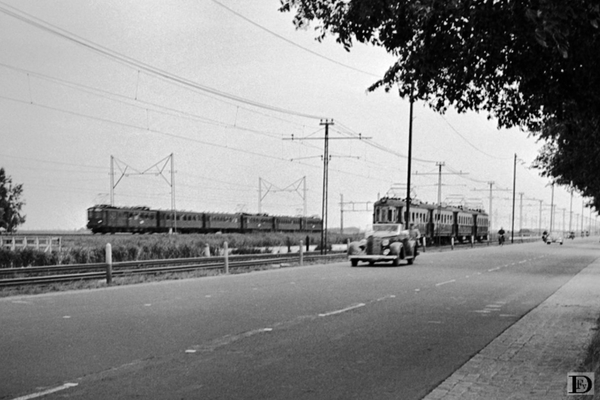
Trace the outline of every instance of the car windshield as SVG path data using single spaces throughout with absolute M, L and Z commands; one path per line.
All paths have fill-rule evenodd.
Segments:
M 384 232 L 392 234 L 398 233 L 401 229 L 402 224 L 374 224 L 373 227 L 373 231 L 376 232 Z

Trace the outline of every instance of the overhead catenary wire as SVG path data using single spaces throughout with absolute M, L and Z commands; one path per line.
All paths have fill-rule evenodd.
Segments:
M 229 123 L 213 119 L 196 114 L 139 99 L 133 100 L 130 97 L 103 89 L 100 89 L 58 78 L 51 77 L 47 75 L 38 73 L 21 68 L 14 67 L 4 63 L 0 63 L 0 66 L 44 80 L 61 85 L 96 96 L 131 106 L 147 112 L 151 111 L 158 114 L 162 114 L 176 118 L 183 118 L 211 125 L 254 133 L 268 137 L 275 138 L 281 138 L 282 133 L 272 132 L 250 128 L 242 125 Z M 320 149 L 320 147 L 300 141 L 295 142 L 302 146 Z M 323 131 L 323 128 L 318 128 L 304 137 L 310 137 L 318 133 Z M 384 168 L 391 168 L 388 166 L 371 162 L 365 161 L 364 162 Z M 389 153 L 388 149 L 383 146 L 376 146 L 374 147 Z M 390 153 L 402 157 L 407 157 L 400 154 Z M 285 120 L 281 121 L 293 123 L 293 121 Z M 262 113 L 259 113 L 268 117 L 272 116 Z M 346 134 L 346 132 L 338 131 L 339 133 Z M 362 143 L 369 143 L 365 141 Z
M 37 28 L 57 36 L 95 52 L 111 59 L 117 62 L 128 66 L 138 71 L 141 70 L 145 72 L 165 79 L 173 83 L 218 96 L 241 103 L 268 110 L 284 114 L 319 120 L 329 118 L 324 116 L 309 114 L 266 104 L 248 99 L 214 88 L 187 79 L 170 73 L 166 71 L 117 52 L 77 35 L 56 26 L 0 1 L 0 12 L 12 17 Z
M 274 160 L 289 162 L 288 158 L 252 151 L 245 149 L 230 146 L 189 137 L 161 130 L 133 124 L 112 120 L 105 118 L 88 115 L 73 111 L 36 103 L 33 104 L 26 100 L 16 99 L 6 96 L 0 95 L 0 99 L 6 100 L 55 111 L 90 119 L 92 120 L 110 123 L 125 127 L 179 139 L 233 151 L 257 156 Z M 355 172 L 350 172 L 337 169 L 332 169 L 332 171 L 355 177 L 361 177 L 369 179 L 377 179 L 388 182 L 386 180 L 364 176 Z M 312 168 L 321 168 L 317 165 L 298 162 L 296 163 Z
M 488 157 L 499 160 L 503 160 L 503 161 L 512 159 L 512 157 L 498 157 L 485 152 L 477 147 L 473 144 L 460 133 L 447 119 L 443 114 L 438 114 L 442 118 L 455 134 L 459 136 L 462 139 L 470 146 L 477 151 L 483 154 Z
M 220 2 L 216 0 L 211 0 L 216 4 L 228 11 L 256 27 L 285 42 L 315 56 L 337 65 L 372 77 L 378 78 L 382 78 L 382 76 L 345 64 L 316 52 L 298 44 L 267 28 L 248 18 L 242 14 L 234 10 Z

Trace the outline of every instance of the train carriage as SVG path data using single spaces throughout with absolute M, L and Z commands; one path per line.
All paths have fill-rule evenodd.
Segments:
M 297 217 L 286 217 L 278 216 L 274 218 L 275 229 L 278 231 L 301 231 L 301 218 Z
M 173 230 L 176 230 L 183 233 L 187 233 L 202 232 L 204 224 L 203 217 L 203 213 L 190 212 L 186 211 L 160 211 L 159 213 L 158 232 L 169 232 Z
M 88 208 L 88 220 L 87 227 L 94 233 L 114 233 L 118 232 L 141 233 L 146 233 L 155 231 L 158 223 L 158 213 L 145 207 L 120 208 L 103 205 Z
M 203 229 L 204 231 L 215 232 L 219 231 L 222 232 L 240 232 L 242 227 L 241 214 L 213 213 L 204 213 L 204 224 Z
M 443 207 L 437 207 L 435 211 L 433 211 L 435 223 L 433 235 L 433 240 L 444 244 L 450 242 L 450 239 L 455 236 L 455 226 L 454 221 L 455 219 L 454 212 L 450 209 Z
M 118 207 L 107 205 L 96 205 L 88 208 L 87 213 L 88 220 L 87 227 L 94 233 L 164 233 L 175 231 L 183 233 L 245 232 L 260 231 L 309 232 L 321 232 L 323 225 L 322 220 L 317 217 L 291 217 L 281 216 L 275 217 L 264 214 L 212 213 L 202 213 L 186 211 L 160 210 L 152 210 L 147 207 Z
M 318 217 L 312 216 L 314 217 L 305 217 L 301 218 L 301 230 L 307 232 L 321 232 L 323 226 L 322 221 L 319 217 Z
M 415 201 L 410 208 L 410 220 L 428 242 L 447 244 L 452 238 L 462 241 L 469 241 L 472 235 L 480 241 L 487 236 L 488 228 L 488 215 L 481 210 L 471 210 L 461 207 L 450 207 L 443 205 L 436 205 Z M 385 197 L 374 203 L 373 224 L 398 223 L 405 224 L 406 202 L 400 199 Z M 478 228 L 477 222 L 482 225 Z
M 421 204 L 411 205 L 410 212 L 410 222 L 413 223 L 415 228 L 419 230 L 421 236 L 428 238 L 432 237 L 434 231 L 433 216 L 434 205 L 419 203 Z
M 463 209 L 459 209 L 454 211 L 455 227 L 454 226 L 455 236 L 460 242 L 469 241 L 471 236 L 473 233 L 473 228 L 475 225 L 472 213 L 463 210 Z
M 142 208 L 129 210 L 127 214 L 128 224 L 130 231 L 134 233 L 151 233 L 155 232 L 157 227 L 158 221 L 158 211 L 153 211 L 145 207 Z
M 242 230 L 245 232 L 254 232 L 258 231 L 265 232 L 274 230 L 274 217 L 266 215 L 243 214 L 241 217 L 242 225 Z
M 476 240 L 480 242 L 488 239 L 489 231 L 489 218 L 487 214 L 481 211 L 476 211 L 473 215 L 475 221 L 474 234 Z

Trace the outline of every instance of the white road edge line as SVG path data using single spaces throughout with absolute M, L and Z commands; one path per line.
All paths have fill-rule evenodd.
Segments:
M 325 313 L 321 313 L 317 315 L 320 317 L 325 317 L 338 314 L 362 307 L 366 305 L 365 303 L 358 303 L 358 304 L 342 309 L 329 312 Z
M 447 281 L 434 284 L 436 285 L 434 286 L 439 286 L 450 283 L 455 282 L 457 281 L 454 279 L 451 280 Z
M 39 392 L 20 397 L 13 399 L 14 400 L 27 400 L 35 398 L 40 397 L 53 393 L 73 387 L 78 386 L 78 384 L 76 383 L 65 383 L 64 385 L 54 388 Z

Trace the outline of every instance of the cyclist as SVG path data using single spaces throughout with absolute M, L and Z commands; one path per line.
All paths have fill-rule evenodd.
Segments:
M 505 240 L 505 232 L 502 226 L 498 232 L 499 238 L 499 244 L 502 246 Z

